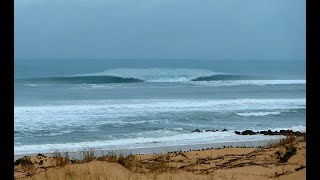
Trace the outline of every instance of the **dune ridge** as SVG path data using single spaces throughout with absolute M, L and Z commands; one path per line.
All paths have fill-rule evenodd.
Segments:
M 40 154 L 34 156 L 21 158 L 15 162 L 15 166 L 14 173 L 15 179 L 114 179 L 182 179 L 300 179 L 306 179 L 306 150 L 305 135 L 299 139 L 293 136 L 289 136 L 279 142 L 270 144 L 266 147 L 227 147 L 212 149 L 209 148 L 200 150 L 184 151 L 176 151 L 167 153 L 142 155 L 136 154 L 126 154 L 120 151 L 113 151 L 101 157 L 96 158 L 93 150 L 83 151 L 83 156 L 82 160 L 69 159 L 68 153 L 63 155 L 58 151 L 51 157 Z

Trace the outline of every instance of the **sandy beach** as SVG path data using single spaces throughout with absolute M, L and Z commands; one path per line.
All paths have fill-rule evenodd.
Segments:
M 202 144 L 185 145 L 175 146 L 164 146 L 158 147 L 160 146 L 142 148 L 126 149 L 116 149 L 112 148 L 104 150 L 100 149 L 96 149 L 85 147 L 84 146 L 83 150 L 89 149 L 93 150 L 96 157 L 100 157 L 109 152 L 112 151 L 116 150 L 117 151 L 122 150 L 120 151 L 126 154 L 154 154 L 165 153 L 175 151 L 184 151 L 197 150 L 217 148 L 228 147 L 230 146 L 235 147 L 254 147 L 265 146 L 270 143 L 275 143 L 279 141 L 284 136 L 275 136 L 277 137 L 272 137 L 271 136 L 269 140 L 251 141 L 229 142 L 210 143 Z M 69 158 L 74 159 L 81 159 L 82 155 L 81 154 L 82 150 L 80 151 L 68 152 Z M 25 156 L 35 156 L 38 154 L 25 154 L 21 155 L 14 155 L 14 161 Z M 41 153 L 47 156 L 52 156 L 55 154 L 53 153 Z M 63 154 L 64 153 L 66 152 L 58 150 Z
M 97 155 L 96 151 L 90 150 L 73 154 L 69 152 L 66 159 L 64 153 L 57 152 L 47 155 L 40 154 L 32 156 L 28 156 L 15 161 L 14 174 L 15 179 L 291 179 L 306 179 L 306 142 L 292 137 L 287 137 L 286 139 L 271 143 L 264 147 L 244 147 L 240 145 L 228 143 L 221 147 L 221 144 L 216 144 L 215 148 L 206 148 L 207 145 L 198 146 L 197 150 L 176 149 L 165 153 L 149 154 L 151 153 L 141 154 L 133 153 L 133 151 L 114 151 L 104 155 Z M 145 152 L 160 152 L 161 148 L 149 149 L 144 149 Z M 82 160 L 75 159 L 75 154 L 80 155 L 82 152 Z M 169 150 L 162 147 L 162 151 Z

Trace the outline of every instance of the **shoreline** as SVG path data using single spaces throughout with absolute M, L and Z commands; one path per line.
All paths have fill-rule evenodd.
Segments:
M 278 138 L 273 137 L 272 139 L 266 140 L 239 141 L 210 143 L 195 144 L 187 145 L 160 146 L 150 147 L 139 148 L 121 149 L 97 149 L 99 148 L 93 149 L 85 149 L 88 150 L 93 150 L 94 153 L 97 158 L 102 156 L 106 154 L 111 151 L 120 152 L 126 154 L 135 154 L 133 155 L 142 154 L 156 154 L 167 153 L 175 151 L 195 151 L 209 149 L 215 149 L 225 147 L 223 146 L 230 147 L 256 147 L 265 146 L 269 144 L 270 143 L 275 143 L 286 137 L 276 137 Z M 70 159 L 75 159 L 79 160 L 82 159 L 82 151 L 78 150 L 80 151 L 68 151 L 68 155 L 69 155 Z M 35 156 L 39 153 L 29 153 L 31 154 L 14 155 L 14 161 L 25 156 Z M 47 156 L 52 157 L 54 154 L 54 152 L 51 152 L 47 153 L 40 153 Z M 62 155 L 67 151 L 59 151 Z

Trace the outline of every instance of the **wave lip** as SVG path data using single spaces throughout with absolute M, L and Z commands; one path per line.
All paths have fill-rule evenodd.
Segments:
M 17 82 L 30 83 L 44 83 L 63 84 L 96 84 L 115 83 L 128 83 L 143 82 L 143 80 L 132 78 L 126 78 L 114 76 L 73 76 L 69 77 L 58 77 L 38 78 L 34 78 L 22 79 L 18 79 Z

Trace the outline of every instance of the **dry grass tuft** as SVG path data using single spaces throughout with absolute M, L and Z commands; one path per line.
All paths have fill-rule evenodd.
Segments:
M 30 157 L 26 156 L 22 157 L 24 158 L 17 159 L 14 163 L 15 166 L 19 165 L 24 166 L 33 165 L 32 160 L 31 162 Z
M 83 149 L 85 150 L 81 151 L 83 161 L 86 162 L 88 162 L 96 159 L 94 152 L 94 149 L 93 148 L 89 148 L 87 149 Z
M 158 172 L 166 172 L 172 169 L 171 168 L 169 165 L 169 160 L 170 158 L 168 154 L 164 155 L 163 154 L 159 154 L 154 156 L 151 161 L 148 161 L 145 165 L 145 167 L 148 171 L 153 173 Z
M 117 160 L 119 164 L 120 164 L 127 168 L 128 169 L 132 169 L 132 167 L 133 167 L 137 164 L 136 161 L 136 156 L 135 156 L 131 154 L 127 156 L 126 156 L 122 154 L 120 156 L 119 154 L 118 160 Z
M 109 151 L 108 151 L 106 155 L 103 155 L 100 157 L 96 159 L 100 161 L 117 162 L 118 158 L 119 157 L 117 157 L 119 153 L 115 150 L 111 150 Z
M 137 167 L 137 161 L 136 156 L 132 154 L 127 154 L 123 152 L 125 151 L 119 150 L 109 150 L 107 154 L 102 156 L 98 158 L 97 159 L 97 160 L 104 161 L 113 162 L 117 162 L 123 166 L 130 170 L 133 170 L 133 167 Z
M 33 164 L 29 156 L 24 156 L 23 158 L 17 159 L 14 163 L 15 166 L 21 165 L 21 169 L 25 172 L 27 176 L 31 176 L 35 174 L 36 173 L 36 169 L 35 169 Z
M 283 163 L 287 162 L 290 158 L 291 157 L 295 155 L 297 150 L 297 149 L 294 145 L 290 144 L 290 145 L 285 146 L 285 152 L 283 152 L 279 150 L 275 152 L 276 156 L 278 160 L 278 162 Z
M 56 161 L 56 166 L 63 167 L 68 164 L 70 163 L 69 155 L 67 151 L 66 153 L 65 151 L 64 158 L 58 149 L 55 149 L 52 156 L 53 156 L 53 157 Z
M 290 144 L 294 144 L 296 141 L 297 140 L 295 136 L 287 136 L 284 138 L 279 140 L 281 141 L 274 143 L 269 143 L 267 146 L 267 148 L 274 148 L 284 146 Z

